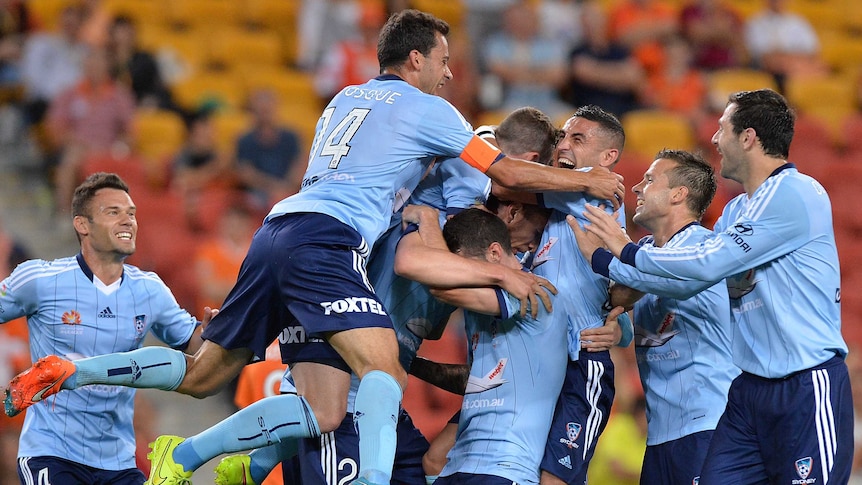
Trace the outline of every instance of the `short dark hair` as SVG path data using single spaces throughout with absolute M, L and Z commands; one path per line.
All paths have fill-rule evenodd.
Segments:
M 72 216 L 82 216 L 92 220 L 92 215 L 90 211 L 90 202 L 95 196 L 98 191 L 105 188 L 116 189 L 129 193 L 129 187 L 116 173 L 97 172 L 87 177 L 85 181 L 76 188 L 72 200 Z
M 544 112 L 532 107 L 524 107 L 511 112 L 499 125 L 494 132 L 498 144 L 502 150 L 508 153 L 516 153 L 537 152 L 539 156 L 539 163 L 550 165 L 558 132 L 551 119 Z
M 381 72 L 387 68 L 400 65 L 406 60 L 412 50 L 417 50 L 427 57 L 437 44 L 436 32 L 438 32 L 445 36 L 449 31 L 448 23 L 430 14 L 412 9 L 406 9 L 391 15 L 380 31 L 377 50 L 378 60 Z
M 600 126 L 600 130 L 608 139 L 612 148 L 618 149 L 621 153 L 625 144 L 625 133 L 622 124 L 616 116 L 595 105 L 586 105 L 578 108 L 571 117 L 583 118 L 596 123 Z
M 712 201 L 717 189 L 717 183 L 714 170 L 710 164 L 700 155 L 683 150 L 663 149 L 656 155 L 656 159 L 668 159 L 676 162 L 677 166 L 667 172 L 668 184 L 671 188 L 682 186 L 687 187 L 689 191 L 687 206 L 699 221 Z
M 475 258 L 483 257 L 487 248 L 494 242 L 498 242 L 506 252 L 512 252 L 510 236 L 505 223 L 495 215 L 478 208 L 470 208 L 460 212 L 447 221 L 443 229 L 443 235 L 450 252 L 460 252 L 464 257 Z
M 729 120 L 736 135 L 748 128 L 754 129 L 765 154 L 775 157 L 787 159 L 794 132 L 795 114 L 784 97 L 775 91 L 767 89 L 752 91 L 744 91 L 733 93 L 729 96 L 728 104 L 735 104 L 736 108 Z

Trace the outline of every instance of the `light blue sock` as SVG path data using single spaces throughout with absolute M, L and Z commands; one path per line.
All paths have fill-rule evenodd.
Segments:
M 402 389 L 393 377 L 383 371 L 371 371 L 361 379 L 356 395 L 354 419 L 360 436 L 359 446 L 360 464 L 359 477 L 365 478 L 374 483 L 386 484 L 390 483 L 397 440 L 396 428 L 402 394 Z
M 431 485 L 437 480 L 438 476 L 436 475 L 426 475 L 426 485 Z
M 275 444 L 254 450 L 249 454 L 250 458 L 250 462 L 249 471 L 254 482 L 259 484 L 263 482 L 276 466 L 283 461 L 289 460 L 297 454 L 298 444 L 295 440 L 283 440 Z
M 187 471 L 195 470 L 211 459 L 223 453 L 229 453 L 264 447 L 282 441 L 294 441 L 299 438 L 316 437 L 320 435 L 318 424 L 307 402 L 303 397 L 292 394 L 284 394 L 263 399 L 233 414 L 219 423 L 196 435 L 187 439 L 176 447 L 173 453 L 173 459 Z
M 102 355 L 73 361 L 76 367 L 76 372 L 60 386 L 64 389 L 73 389 L 91 384 L 117 385 L 138 388 L 152 388 L 171 391 L 179 386 L 186 374 L 186 363 L 185 356 L 182 352 L 163 347 L 147 346 L 133 351 Z

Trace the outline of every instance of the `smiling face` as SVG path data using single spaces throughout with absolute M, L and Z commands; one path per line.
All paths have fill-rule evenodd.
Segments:
M 97 191 L 94 197 L 89 201 L 88 216 L 79 215 L 74 218 L 75 227 L 81 238 L 82 246 L 88 246 L 94 253 L 111 254 L 122 259 L 135 253 L 136 237 L 138 226 L 135 216 L 136 208 L 128 193 L 122 190 L 110 188 L 104 188 Z
M 423 60 L 419 74 L 419 84 L 417 87 L 422 91 L 428 94 L 437 94 L 437 90 L 443 87 L 447 82 L 454 77 L 449 67 L 449 51 L 448 42 L 445 36 L 438 32 L 436 35 L 436 44 L 430 51 L 427 57 L 419 54 Z
M 669 184 L 668 173 L 677 166 L 676 161 L 661 158 L 654 161 L 644 175 L 643 180 L 631 188 L 638 199 L 632 221 L 651 231 L 655 231 L 652 222 L 667 214 L 670 207 L 671 188 Z
M 745 152 L 742 145 L 741 138 L 746 132 L 735 134 L 731 121 L 731 117 L 737 108 L 736 104 L 731 103 L 726 108 L 719 120 L 719 128 L 713 136 L 711 140 L 721 157 L 721 176 L 739 182 L 743 180 L 742 168 Z
M 567 120 L 562 130 L 562 138 L 558 141 L 555 152 L 554 167 L 576 169 L 590 167 L 601 166 L 606 157 L 607 141 L 602 135 L 599 123 L 580 117 L 572 117 Z

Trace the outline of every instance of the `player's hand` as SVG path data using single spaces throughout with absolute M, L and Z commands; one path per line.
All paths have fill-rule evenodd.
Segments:
M 552 311 L 551 294 L 556 295 L 558 291 L 553 284 L 546 279 L 524 271 L 512 269 L 507 271 L 506 276 L 501 285 L 503 289 L 520 300 L 520 315 L 525 317 L 528 307 L 532 317 L 536 318 L 538 314 L 538 304 L 540 300 L 548 312 Z
M 584 215 L 591 224 L 585 226 L 585 230 L 599 237 L 603 242 L 605 247 L 619 259 L 622 249 L 631 241 L 626 233 L 620 226 L 616 218 L 605 211 L 603 207 L 597 207 L 587 204 Z M 576 231 L 576 238 L 579 236 Z
M 412 204 L 405 207 L 402 212 L 402 228 L 406 228 L 410 224 L 420 224 L 423 220 L 427 221 L 432 218 L 436 223 L 439 223 L 439 212 L 435 209 L 429 206 L 423 205 L 416 205 Z
M 625 193 L 625 188 L 622 175 L 599 168 L 595 168 L 585 173 L 590 177 L 586 192 L 591 195 L 597 198 L 607 200 L 613 204 L 614 210 L 618 210 L 622 203 Z
M 591 261 L 593 253 L 598 249 L 604 247 L 603 241 L 597 236 L 582 229 L 579 223 L 575 217 L 567 214 L 566 221 L 574 233 L 578 247 L 583 256 L 588 262 Z
M 215 309 L 205 306 L 204 308 L 204 312 L 202 320 L 202 328 L 206 328 L 209 323 L 212 319 L 215 316 L 219 313 L 219 309 Z
M 595 328 L 585 329 L 580 332 L 580 336 L 581 348 L 589 352 L 596 352 L 608 350 L 619 343 L 622 337 L 622 330 L 617 320 L 620 315 L 626 311 L 623 307 L 619 306 L 612 309 L 606 318 L 603 326 Z

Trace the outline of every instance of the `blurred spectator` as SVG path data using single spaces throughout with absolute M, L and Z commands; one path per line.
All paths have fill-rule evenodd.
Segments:
M 462 0 L 466 9 L 465 18 L 465 23 L 469 41 L 472 46 L 470 56 L 475 60 L 481 74 L 487 73 L 487 60 L 485 56 L 488 40 L 493 34 L 503 29 L 503 20 L 505 11 L 510 7 L 522 2 L 524 0 Z
M 558 91 L 563 85 L 566 77 L 565 64 L 565 44 L 559 40 L 541 36 L 537 15 L 533 5 L 525 3 L 518 3 L 508 8 L 504 15 L 504 28 L 490 37 L 487 42 L 486 57 L 488 70 L 502 81 L 504 92 L 501 110 L 508 111 L 526 106 L 532 106 L 544 112 L 553 119 L 572 112 L 572 107 L 564 103 L 558 96 Z
M 59 161 L 55 171 L 55 186 L 56 206 L 58 214 L 68 214 L 73 191 L 78 182 L 78 168 L 88 157 L 113 151 L 119 159 L 128 155 L 134 111 L 134 99 L 129 89 L 111 79 L 106 52 L 101 49 L 94 49 L 87 53 L 84 62 L 84 77 L 78 84 L 65 90 L 51 103 L 47 117 L 47 129 L 59 156 Z
M 656 108 L 680 114 L 689 118 L 693 123 L 697 123 L 706 113 L 706 81 L 702 72 L 692 66 L 692 57 L 691 48 L 683 38 L 674 35 L 663 42 L 663 49 L 665 53 L 665 60 L 663 68 L 649 76 L 648 81 L 641 91 L 641 104 L 650 108 Z
M 217 193 L 235 187 L 235 179 L 230 156 L 218 150 L 211 109 L 201 109 L 187 119 L 187 140 L 171 164 L 172 172 L 171 186 L 183 200 L 185 216 L 192 230 L 206 230 L 205 224 L 199 219 L 200 205 L 207 192 Z
M 81 41 L 90 47 L 99 48 L 104 48 L 107 43 L 113 16 L 104 5 L 102 0 L 79 0 L 83 15 L 81 28 L 79 36 Z
M 537 8 L 541 32 L 546 36 L 557 39 L 565 43 L 565 53 L 583 44 L 584 38 L 581 16 L 583 5 L 583 0 L 542 0 L 537 3 Z
M 360 6 L 358 0 L 302 0 L 298 20 L 298 54 L 297 63 L 300 68 L 312 72 L 316 70 L 324 53 L 334 44 L 344 39 L 356 36 Z
M 638 397 L 632 406 L 616 407 L 596 447 L 595 453 L 589 467 L 588 478 L 590 483 L 622 485 L 638 485 L 640 478 L 640 473 L 646 448 L 646 439 L 647 423 L 645 414 L 646 404 L 644 397 Z
M 363 83 L 379 75 L 379 66 L 377 58 L 377 45 L 379 31 L 386 19 L 383 5 L 376 3 L 364 3 L 361 7 L 358 25 L 358 34 L 354 37 L 345 39 L 331 46 L 326 52 L 315 74 L 314 84 L 318 95 L 327 102 L 345 86 Z
M 219 226 L 210 238 L 203 241 L 197 248 L 195 255 L 195 267 L 198 283 L 198 296 L 197 307 L 220 308 L 224 300 L 236 281 L 241 264 L 250 245 L 251 239 L 258 222 L 242 204 L 234 204 L 227 207 L 219 222 Z
M 81 67 L 86 48 L 79 40 L 79 35 L 83 13 L 79 7 L 70 5 L 63 8 L 60 17 L 60 33 L 47 32 L 34 34 L 26 40 L 22 57 L 21 73 L 25 91 L 27 121 L 34 124 L 42 121 L 49 103 L 63 91 L 77 83 L 82 73 Z
M 17 86 L 21 81 L 21 68 L 20 64 L 24 40 L 34 26 L 33 18 L 27 5 L 23 0 L 0 0 L 0 87 Z
M 298 135 L 279 124 L 276 118 L 277 99 L 274 92 L 267 90 L 260 90 L 251 94 L 249 102 L 253 120 L 253 127 L 249 132 L 241 136 L 237 143 L 237 174 L 241 183 L 252 196 L 257 207 L 268 209 L 275 202 L 298 191 L 306 166 L 299 162 L 300 146 Z
M 108 51 L 114 76 L 119 81 L 128 86 L 133 92 L 138 105 L 143 106 L 176 110 L 169 91 L 160 74 L 156 59 L 150 53 L 140 49 L 137 43 L 137 35 L 135 26 L 131 18 L 119 15 L 112 23 L 109 34 Z
M 660 68 L 664 60 L 664 56 L 661 46 L 661 41 L 666 37 L 678 33 L 678 19 L 673 7 L 663 0 L 623 0 L 615 5 L 610 12 L 610 34 L 612 39 L 618 42 L 630 50 L 641 65 L 650 73 Z
M 771 73 L 782 88 L 786 77 L 796 74 L 812 75 L 826 72 L 825 64 L 818 58 L 819 44 L 817 35 L 810 23 L 803 17 L 787 11 L 787 0 L 767 0 L 766 9 L 749 18 L 745 26 L 745 42 L 752 59 L 757 66 Z
M 609 39 L 607 33 L 607 22 L 601 6 L 591 2 L 584 5 L 581 19 L 586 42 L 570 54 L 568 85 L 565 90 L 568 102 L 575 106 L 596 105 L 620 117 L 627 112 L 637 108 L 637 93 L 646 77 L 642 68 L 625 47 Z
M 734 11 L 723 5 L 720 0 L 691 0 L 683 8 L 680 14 L 682 34 L 692 47 L 694 54 L 694 67 L 711 70 L 740 66 L 746 64 L 746 54 L 744 42 L 742 21 Z
M 11 234 L 4 229 L 2 219 L 0 219 L 0 280 L 11 274 L 12 270 L 19 264 L 27 260 L 32 258 L 26 247 Z M 4 382 L 1 378 L 0 382 Z
M 449 67 L 455 78 L 455 82 L 447 82 L 442 88 L 438 88 L 436 93 L 451 103 L 469 120 L 476 120 L 483 109 L 479 98 L 480 80 L 479 69 L 472 57 L 472 46 L 469 38 L 464 30 L 460 29 L 450 33 L 447 37 L 450 49 Z

